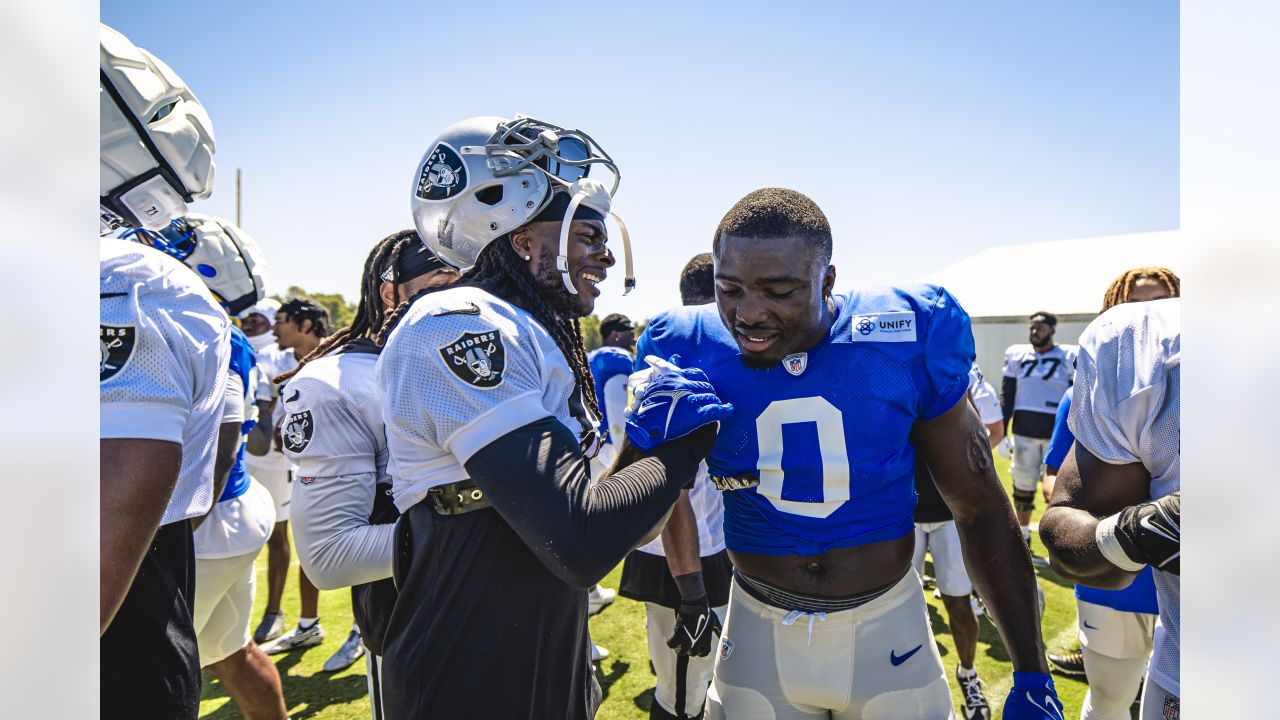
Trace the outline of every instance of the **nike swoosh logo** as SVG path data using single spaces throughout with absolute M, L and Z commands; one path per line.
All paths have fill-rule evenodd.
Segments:
M 671 397 L 670 405 L 663 432 L 664 438 L 669 430 L 669 425 L 673 417 L 676 406 L 679 400 L 684 397 L 692 394 L 690 390 L 676 390 L 672 391 L 658 391 L 651 393 L 644 404 L 639 408 L 641 412 L 647 407 L 652 407 L 658 404 L 649 402 L 654 397 Z
M 286 398 L 286 402 L 293 402 L 297 400 L 300 396 L 300 391 L 294 390 L 292 397 Z
M 1099 629 L 1095 626 L 1090 625 L 1087 621 L 1083 621 L 1082 625 L 1086 628 L 1091 629 Z
M 1151 521 L 1151 516 L 1142 516 L 1139 521 L 1140 526 L 1146 530 L 1152 533 L 1162 537 L 1172 542 L 1180 543 L 1180 537 L 1171 534 L 1163 528 L 1155 525 Z M 1172 522 L 1166 515 L 1164 520 L 1177 529 L 1177 524 Z
M 1026 694 L 1027 701 L 1051 718 L 1063 719 L 1062 708 L 1055 707 L 1052 702 L 1052 698 L 1048 697 L 1045 698 L 1045 704 L 1038 703 L 1032 696 L 1029 690 Z
M 128 294 L 125 292 L 113 292 L 109 293 L 100 293 L 100 299 L 104 299 L 118 297 L 122 297 Z
M 894 651 L 891 650 L 891 664 L 896 667 L 900 665 L 906 661 L 916 653 L 924 646 L 921 644 L 899 657 Z
M 707 623 L 707 616 L 704 614 L 700 614 L 694 628 L 694 632 L 690 633 L 686 627 L 685 629 L 686 634 L 689 638 L 691 643 L 695 642 L 698 637 L 700 637 Z
M 466 304 L 470 307 L 457 309 L 439 310 L 433 312 L 433 316 L 438 317 L 450 315 L 476 315 L 480 314 L 480 308 L 473 301 Z

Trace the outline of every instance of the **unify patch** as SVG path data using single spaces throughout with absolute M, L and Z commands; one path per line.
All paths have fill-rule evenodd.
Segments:
M 889 312 L 854 316 L 851 321 L 852 325 L 851 340 L 855 342 L 915 342 L 917 338 L 916 325 L 917 319 L 915 311 L 895 311 Z
M 452 342 L 438 350 L 447 367 L 459 378 L 471 386 L 487 389 L 494 388 L 502 383 L 505 364 L 505 350 L 501 336 L 497 330 L 480 333 L 465 332 Z

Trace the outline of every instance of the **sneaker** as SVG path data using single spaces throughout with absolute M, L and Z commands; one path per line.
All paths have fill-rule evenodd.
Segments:
M 962 675 L 959 666 L 957 666 L 956 678 L 964 698 L 964 705 L 962 709 L 964 720 L 990 720 L 991 712 L 983 691 L 982 683 L 976 671 L 967 677 Z
M 273 655 L 316 646 L 322 643 L 325 638 L 325 634 L 318 621 L 309 628 L 296 627 L 261 649 L 269 655 Z
M 591 662 L 599 662 L 608 657 L 610 653 L 606 648 L 592 642 Z
M 985 604 L 975 591 L 971 596 L 971 606 L 973 609 L 975 616 L 980 618 L 985 615 Z
M 605 588 L 597 585 L 590 591 L 588 601 L 589 599 L 588 617 L 593 616 L 597 614 L 614 601 L 616 597 L 616 590 Z
M 284 617 L 283 613 L 265 613 L 259 625 L 255 631 L 253 639 L 258 645 L 262 645 L 281 636 L 284 631 Z
M 366 650 L 362 643 L 362 639 L 358 628 L 353 628 L 346 639 L 340 647 L 324 664 L 322 668 L 324 672 L 336 672 L 350 667 L 365 654 Z
M 1082 651 L 1078 648 L 1062 653 L 1048 655 L 1048 660 L 1054 671 L 1069 677 L 1085 677 L 1085 672 Z

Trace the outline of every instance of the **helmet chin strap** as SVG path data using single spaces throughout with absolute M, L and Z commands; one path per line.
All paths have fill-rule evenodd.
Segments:
M 629 234 L 625 225 L 617 214 L 611 211 L 611 200 L 603 184 L 597 181 L 584 178 L 579 180 L 569 187 L 571 198 L 562 223 L 557 261 L 557 269 L 561 274 L 563 283 L 570 294 L 577 295 L 568 267 L 568 243 L 572 220 L 579 206 L 585 202 L 587 206 L 613 218 L 617 222 L 622 234 L 625 270 L 624 285 L 624 296 L 634 289 L 636 283 L 634 274 Z

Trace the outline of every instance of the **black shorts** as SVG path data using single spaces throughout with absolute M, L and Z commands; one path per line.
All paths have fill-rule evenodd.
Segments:
M 452 516 L 439 516 L 425 503 L 418 503 L 398 521 L 395 575 L 400 590 L 387 625 L 382 681 L 385 715 L 391 718 L 586 720 L 594 717 L 602 694 L 591 665 L 587 621 L 587 591 L 569 585 L 548 571 L 493 508 Z
M 619 594 L 626 598 L 642 602 L 650 602 L 673 609 L 678 608 L 681 599 L 678 587 L 671 574 L 665 557 L 636 550 L 629 553 L 624 562 L 619 590 Z M 727 604 L 732 578 L 732 565 L 725 549 L 714 555 L 700 558 L 704 581 L 711 607 L 718 607 Z
M 197 642 L 192 613 L 195 579 L 195 557 L 190 523 L 184 520 L 160 527 L 143 559 L 136 576 L 121 606 L 100 642 L 100 718 L 156 718 L 195 719 L 198 715 L 201 678 Z

